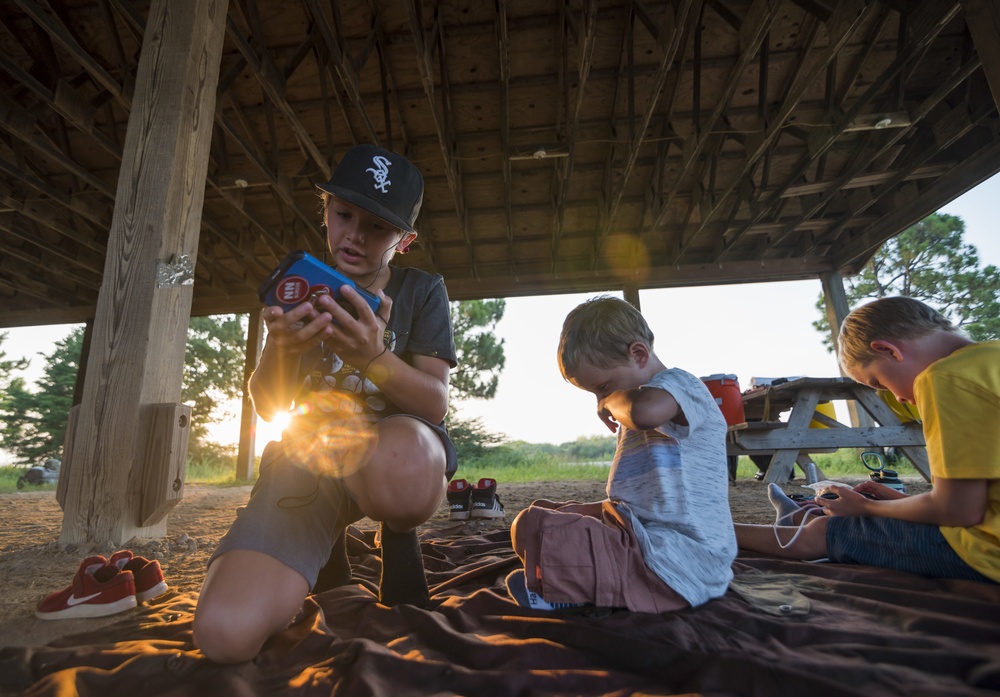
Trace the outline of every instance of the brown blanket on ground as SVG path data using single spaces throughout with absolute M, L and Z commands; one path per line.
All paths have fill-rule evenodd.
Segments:
M 469 695 L 477 697 L 521 695 L 806 695 L 874 697 L 878 695 L 986 695 L 1000 691 L 1000 586 L 954 581 L 937 581 L 865 567 L 785 562 L 766 558 L 740 558 L 735 565 L 736 578 L 727 596 L 694 609 L 659 616 L 620 612 L 551 614 L 522 609 L 507 597 L 502 578 L 517 565 L 507 531 L 477 534 L 469 527 L 423 533 L 422 545 L 433 596 L 431 610 L 379 605 L 374 590 L 381 564 L 370 534 L 353 530 L 348 544 L 358 583 L 311 597 L 292 626 L 270 641 L 255 662 L 230 667 L 210 663 L 192 646 L 191 623 L 196 594 L 168 595 L 99 631 L 62 639 L 48 646 L 0 650 L 0 685 L 9 690 L 27 688 L 26 695 L 208 695 Z

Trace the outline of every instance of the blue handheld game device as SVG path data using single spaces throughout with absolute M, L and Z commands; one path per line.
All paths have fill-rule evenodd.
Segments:
M 258 296 L 263 303 L 269 306 L 276 305 L 287 311 L 307 301 L 314 302 L 318 296 L 324 294 L 331 295 L 338 304 L 357 319 L 357 312 L 351 304 L 340 296 L 340 288 L 346 284 L 357 291 L 376 314 L 380 306 L 380 298 L 359 286 L 352 280 L 304 251 L 296 250 L 287 255 L 258 289 Z

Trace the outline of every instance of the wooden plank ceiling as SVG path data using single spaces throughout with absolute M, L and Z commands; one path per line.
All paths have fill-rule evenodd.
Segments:
M 397 261 L 443 274 L 454 299 L 592 290 L 798 279 L 859 267 L 884 240 L 1000 170 L 999 118 L 959 2 L 944 0 L 498 0 L 350 0 L 230 0 L 194 289 L 193 314 L 248 310 L 256 306 L 255 287 L 288 249 L 303 248 L 320 254 L 324 241 L 314 189 L 349 145 L 374 141 L 407 154 L 426 174 L 426 192 L 415 249 Z M 148 2 L 140 0 L 0 0 L 0 327 L 87 320 L 96 306 Z

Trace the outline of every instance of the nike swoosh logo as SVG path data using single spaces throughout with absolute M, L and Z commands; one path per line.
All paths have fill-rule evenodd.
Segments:
M 74 606 L 88 601 L 99 596 L 100 592 L 80 598 L 77 598 L 72 595 L 67 599 L 66 604 L 69 606 Z

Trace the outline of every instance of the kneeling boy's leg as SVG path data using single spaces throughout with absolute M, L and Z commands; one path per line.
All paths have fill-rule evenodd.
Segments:
M 251 660 L 258 654 L 266 640 L 286 627 L 299 610 L 309 590 L 309 584 L 302 575 L 271 556 L 255 551 L 236 549 L 218 556 L 210 565 L 200 594 L 193 625 L 194 642 L 209 659 L 221 663 L 235 663 Z
M 442 430 L 414 417 L 396 416 L 379 422 L 377 443 L 368 465 L 346 479 L 347 486 L 360 507 L 369 517 L 382 522 L 380 535 L 383 567 L 380 582 L 380 601 L 387 605 L 408 604 L 424 607 L 429 603 L 429 593 L 418 539 L 414 528 L 429 519 L 439 508 L 446 491 L 448 478 L 454 473 L 457 461 L 451 442 Z
M 385 419 L 379 423 L 377 440 L 372 456 L 364 467 L 345 478 L 345 483 L 353 498 L 365 515 L 375 520 L 384 521 L 395 531 L 405 531 L 423 523 L 436 513 L 445 494 L 449 467 L 454 458 L 449 456 L 448 449 L 438 430 L 419 419 L 401 415 Z
M 340 480 L 317 473 L 315 469 L 288 457 L 280 443 L 269 443 L 262 457 L 260 473 L 247 505 L 238 511 L 236 519 L 212 556 L 195 612 L 194 631 L 196 645 L 211 659 L 228 663 L 251 660 L 270 636 L 284 628 L 295 615 L 328 556 L 334 540 L 349 521 L 357 519 L 358 513 Z
M 222 662 L 237 662 L 251 659 L 270 636 L 279 631 L 293 618 L 330 553 L 333 542 L 346 525 L 360 515 L 339 479 L 318 474 L 315 470 L 286 456 L 283 448 L 270 444 L 262 457 L 260 475 L 247 505 L 238 511 L 236 520 L 213 554 L 195 615 L 195 641 L 209 658 Z

